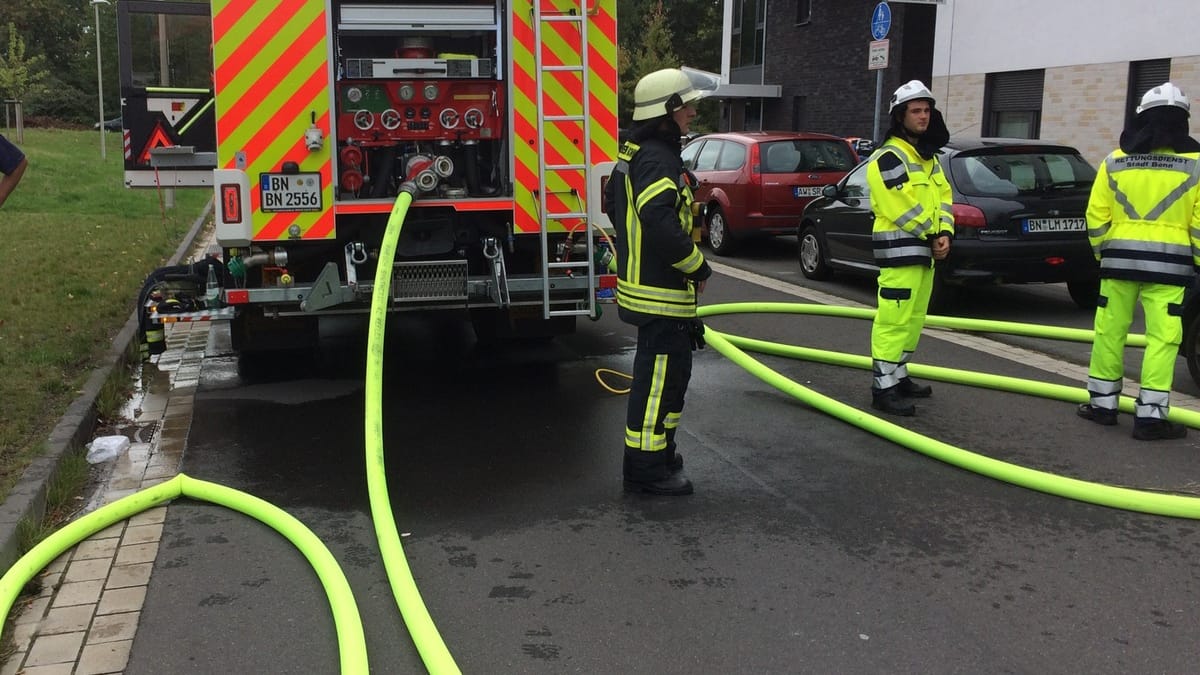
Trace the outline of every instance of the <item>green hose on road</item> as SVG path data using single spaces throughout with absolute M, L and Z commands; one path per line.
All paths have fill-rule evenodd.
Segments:
M 173 478 L 120 499 L 67 524 L 36 545 L 10 568 L 0 580 L 0 624 L 7 621 L 8 614 L 22 588 L 38 573 L 64 552 L 110 525 L 181 496 L 225 506 L 250 516 L 273 528 L 289 540 L 307 559 L 323 584 L 329 600 L 338 636 L 341 672 L 348 675 L 366 675 L 369 671 L 363 627 L 349 583 L 333 555 L 303 523 L 278 507 L 246 493 L 221 485 L 178 474 Z
M 428 671 L 436 674 L 460 672 L 430 616 L 414 580 L 402 548 L 392 511 L 386 482 L 381 403 L 385 328 L 397 242 L 409 207 L 417 190 L 414 183 L 404 182 L 388 219 L 379 254 L 373 289 L 369 325 L 365 385 L 365 417 L 366 473 L 371 511 L 377 538 L 393 594 L 411 637 Z
M 1045 493 L 1099 505 L 1151 514 L 1200 520 L 1200 498 L 1118 487 L 1061 476 L 1012 464 L 977 454 L 917 433 L 814 391 L 780 374 L 747 354 L 741 349 L 870 370 L 872 360 L 868 357 L 785 345 L 727 335 L 710 327 L 705 332 L 706 342 L 727 358 L 770 385 L 823 412 L 908 448 L 952 465 L 992 478 Z M 909 363 L 909 371 L 913 376 L 1084 403 L 1088 394 L 1081 388 L 1056 385 L 1008 377 Z M 870 318 L 874 310 L 843 311 L 852 308 L 776 303 L 743 303 L 701 306 L 698 313 L 702 318 L 729 313 L 780 312 Z M 983 325 L 1015 327 L 1048 337 L 1079 334 L 1073 329 L 956 319 L 964 330 L 983 330 Z M 1200 429 L 1200 413 L 1172 408 L 1168 418 Z M 1131 413 L 1133 402 L 1128 397 L 1121 397 L 1120 409 Z M 928 324 L 932 325 L 946 318 L 930 316 Z

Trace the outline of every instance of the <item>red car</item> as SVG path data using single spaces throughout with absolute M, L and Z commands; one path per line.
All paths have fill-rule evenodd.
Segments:
M 683 165 L 693 172 L 699 181 L 695 201 L 705 205 L 704 232 L 712 251 L 720 256 L 731 253 L 739 240 L 750 236 L 793 235 L 805 205 L 821 194 L 822 187 L 840 181 L 858 162 L 857 153 L 845 138 L 824 134 L 793 132 L 765 131 L 707 134 L 688 143 L 682 150 Z

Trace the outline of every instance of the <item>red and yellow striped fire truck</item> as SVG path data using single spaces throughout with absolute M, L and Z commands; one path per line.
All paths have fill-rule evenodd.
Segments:
M 166 190 L 196 186 L 213 190 L 216 238 L 223 255 L 219 317 L 230 319 L 233 348 L 246 353 L 303 345 L 314 339 L 322 316 L 368 311 L 379 245 L 400 183 L 413 180 L 422 192 L 410 209 L 399 239 L 391 289 L 393 310 L 462 311 L 483 337 L 548 336 L 572 331 L 579 316 L 595 317 L 616 280 L 604 271 L 606 217 L 600 212 L 600 178 L 618 150 L 616 0 L 444 0 L 440 1 L 238 0 L 183 2 L 127 0 L 118 4 L 126 186 Z

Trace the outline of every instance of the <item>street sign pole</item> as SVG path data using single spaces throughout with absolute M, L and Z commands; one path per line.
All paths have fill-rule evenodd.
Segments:
M 875 106 L 873 132 L 873 140 L 876 147 L 880 144 L 880 106 L 882 98 L 883 80 L 883 69 L 876 70 Z
M 889 32 L 891 19 L 891 11 L 887 2 L 879 2 L 873 10 L 870 25 L 872 38 L 876 41 L 883 41 Z M 883 78 L 883 72 L 887 65 L 886 50 L 882 66 L 878 67 L 873 63 L 873 59 L 869 61 L 869 67 L 876 70 L 876 90 L 874 112 L 873 142 L 877 147 L 880 143 L 880 111 L 882 100 Z

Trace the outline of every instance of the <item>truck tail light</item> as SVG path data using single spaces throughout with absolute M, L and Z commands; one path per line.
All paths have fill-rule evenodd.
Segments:
M 220 186 L 222 218 L 225 223 L 241 223 L 243 216 L 242 212 L 241 185 L 234 183 L 225 183 Z

